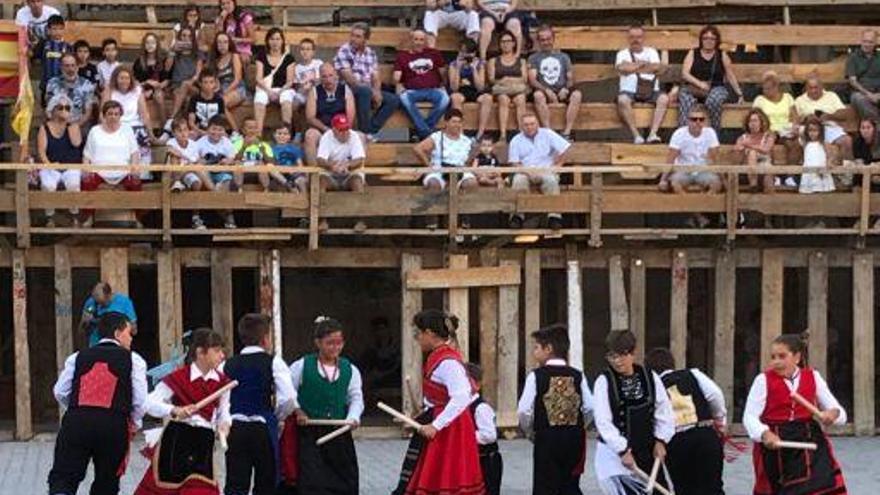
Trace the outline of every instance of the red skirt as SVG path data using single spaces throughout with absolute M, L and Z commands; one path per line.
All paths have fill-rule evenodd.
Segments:
M 175 489 L 160 488 L 156 482 L 153 470 L 153 462 L 151 461 L 140 483 L 132 495 L 219 495 L 220 491 L 218 486 L 198 479 L 191 479 L 187 481 L 182 485 Z M 152 460 L 152 456 L 158 455 L 158 451 L 153 448 L 146 448 L 141 452 Z
M 433 439 L 425 443 L 412 476 L 405 491 L 405 495 L 482 495 L 486 493 L 480 462 L 474 421 L 471 412 L 467 409 L 445 428 L 439 431 Z M 434 417 L 438 415 L 441 408 L 434 408 Z
M 760 443 L 755 443 L 753 447 L 753 464 L 755 472 L 755 478 L 754 495 L 774 495 L 774 490 L 768 475 L 765 465 L 764 455 L 765 450 Z M 822 435 L 820 441 L 825 442 L 818 451 L 822 451 L 824 446 L 829 457 L 831 466 L 833 473 L 834 483 L 832 487 L 810 492 L 806 495 L 847 495 L 847 491 L 845 483 L 839 463 L 834 455 L 831 443 L 827 436 Z

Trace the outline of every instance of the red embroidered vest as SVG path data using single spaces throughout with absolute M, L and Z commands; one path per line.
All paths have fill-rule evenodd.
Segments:
M 764 410 L 760 419 L 766 424 L 779 424 L 791 421 L 810 421 L 812 416 L 808 410 L 791 398 L 790 391 L 785 378 L 772 370 L 766 370 L 765 375 L 767 386 L 767 398 Z M 799 371 L 800 377 L 797 392 L 811 403 L 816 404 L 817 400 L 815 377 L 811 368 L 803 368 Z
M 162 381 L 173 391 L 172 403 L 176 406 L 184 406 L 196 403 L 222 387 L 231 380 L 218 370 L 219 381 L 205 379 L 200 377 L 193 381 L 190 380 L 190 365 L 178 368 Z M 219 399 L 199 410 L 198 414 L 210 423 L 219 404 Z
M 442 345 L 431 352 L 428 356 L 423 368 L 423 382 L 422 384 L 424 397 L 436 407 L 444 407 L 449 401 L 450 397 L 447 388 L 441 384 L 434 382 L 430 378 L 435 370 L 443 360 L 452 359 L 463 365 L 462 357 L 458 351 L 446 345 Z M 472 380 L 470 380 L 472 392 L 476 390 Z

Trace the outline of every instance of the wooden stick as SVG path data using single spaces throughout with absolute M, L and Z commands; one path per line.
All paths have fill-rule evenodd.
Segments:
M 636 465 L 633 465 L 632 471 L 645 482 L 649 482 L 650 478 L 648 474 L 643 471 Z M 655 485 L 654 490 L 658 491 L 663 495 L 673 495 L 671 492 L 661 485 Z
M 317 439 L 316 445 L 320 446 L 350 431 L 354 426 L 350 423 L 336 429 L 329 433 Z
M 219 432 L 218 431 L 218 435 L 221 451 L 225 453 L 228 449 L 228 445 L 227 436 L 225 433 Z
M 794 391 L 790 393 L 792 399 L 797 402 L 805 408 L 818 420 L 821 416 L 821 412 L 816 406 L 801 395 L 798 392 Z
M 309 419 L 305 422 L 304 426 L 340 426 L 352 425 L 354 422 L 351 420 L 346 419 L 342 420 L 332 419 Z
M 792 449 L 809 450 L 813 451 L 817 450 L 817 446 L 815 443 L 807 442 L 803 442 L 787 441 L 781 440 L 776 443 L 776 447 L 781 448 Z
M 423 425 L 406 415 L 382 402 L 378 402 L 377 407 L 390 415 L 404 423 L 404 424 L 416 429 L 420 429 Z
M 194 412 L 202 409 L 208 405 L 219 399 L 223 394 L 235 388 L 239 384 L 237 380 L 233 380 L 203 399 L 196 403 Z
M 655 458 L 654 461 L 649 479 L 648 484 L 645 491 L 649 494 L 653 493 L 654 486 L 656 485 L 656 479 L 658 475 L 661 462 L 659 458 Z

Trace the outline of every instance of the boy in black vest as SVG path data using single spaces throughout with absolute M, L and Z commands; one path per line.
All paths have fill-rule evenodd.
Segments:
M 229 410 L 221 412 L 225 420 L 220 427 L 221 435 L 228 431 L 228 449 L 226 453 L 226 483 L 224 491 L 226 495 L 266 495 L 274 493 L 279 481 L 278 460 L 279 422 L 298 408 L 296 392 L 293 387 L 289 370 L 280 357 L 272 356 L 271 319 L 264 314 L 246 314 L 239 320 L 237 331 L 243 347 L 239 354 L 227 360 L 221 367 L 226 376 L 240 383 L 230 392 Z M 250 486 L 253 475 L 253 493 Z
M 718 385 L 698 369 L 676 369 L 674 357 L 667 348 L 655 348 L 646 355 L 646 366 L 659 374 L 670 398 L 675 417 L 676 432 L 668 446 L 668 465 L 673 484 L 678 495 L 723 495 L 723 471 L 724 457 L 723 442 L 720 434 L 724 431 L 726 423 L 726 410 L 723 392 Z
M 593 399 L 587 382 L 581 370 L 568 366 L 567 361 L 570 344 L 567 327 L 561 324 L 555 324 L 531 333 L 534 340 L 533 355 L 540 366 L 528 374 L 518 406 L 519 425 L 525 433 L 533 437 L 534 445 L 533 458 L 534 464 L 532 493 L 536 495 L 558 495 L 581 494 L 579 484 L 584 465 L 586 450 L 585 428 L 589 421 L 593 408 Z
M 499 495 L 501 485 L 503 469 L 503 461 L 497 443 L 497 429 L 495 412 L 489 404 L 485 402 L 480 392 L 483 372 L 480 366 L 474 363 L 466 363 L 465 368 L 469 377 L 474 384 L 477 391 L 473 396 L 469 407 L 474 418 L 476 425 L 481 467 L 486 489 L 488 495 Z
M 65 361 L 65 366 L 54 387 L 54 394 L 61 407 L 66 409 L 56 441 L 53 466 L 48 476 L 49 494 L 75 495 L 79 485 L 85 477 L 89 462 L 93 462 L 95 475 L 90 494 L 115 495 L 119 490 L 119 478 L 124 474 L 129 446 L 130 433 L 140 428 L 147 392 L 146 363 L 139 355 L 131 351 L 132 333 L 131 323 L 122 313 L 112 312 L 102 316 L 98 323 L 99 342 L 95 346 L 73 354 Z

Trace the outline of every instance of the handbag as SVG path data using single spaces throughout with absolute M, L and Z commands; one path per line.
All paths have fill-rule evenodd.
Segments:
M 653 96 L 656 78 L 656 76 L 649 78 L 644 78 L 638 73 L 636 73 L 637 82 L 635 94 L 636 98 L 641 101 L 645 101 L 650 100 Z M 630 49 L 631 62 L 636 62 L 634 55 Z
M 698 87 L 688 82 L 686 86 L 690 93 L 698 99 L 705 100 L 710 92 L 700 87 Z M 716 51 L 716 53 L 713 57 L 713 61 L 710 74 L 708 81 L 710 84 L 714 77 L 716 70 L 719 55 L 719 51 Z M 698 49 L 695 56 L 700 56 Z M 711 91 L 711 84 L 710 89 Z
M 498 81 L 493 85 L 492 90 L 493 95 L 504 95 L 513 96 L 526 93 L 528 89 L 524 81 L 512 79 L 503 79 Z

